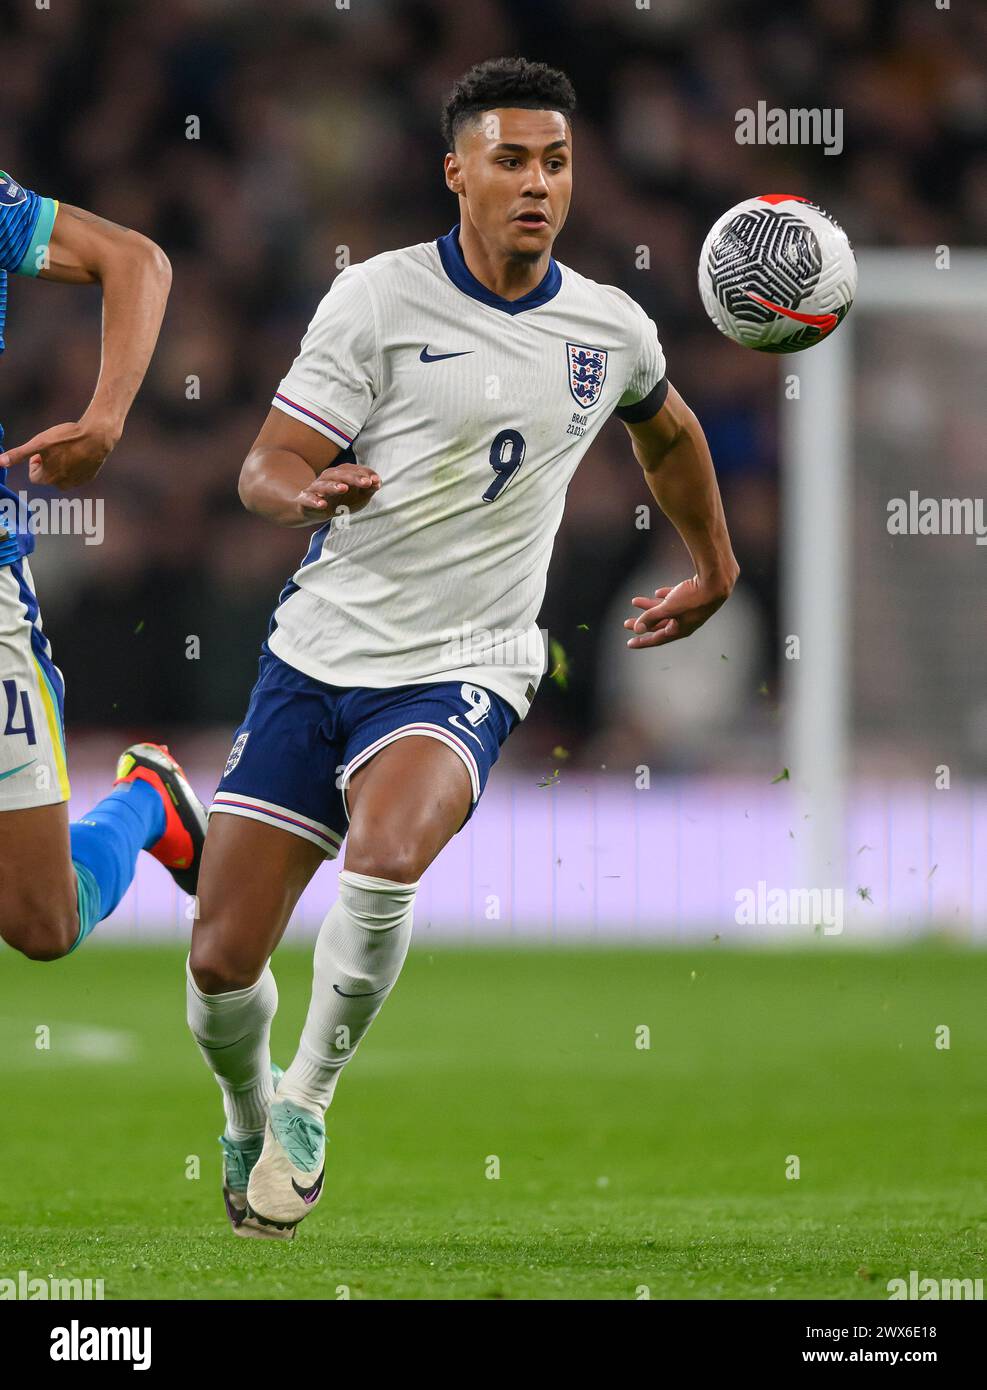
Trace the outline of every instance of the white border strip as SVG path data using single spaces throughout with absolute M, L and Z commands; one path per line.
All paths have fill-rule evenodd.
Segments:
M 343 837 L 328 827 L 290 808 L 284 807 L 255 798 L 230 792 L 218 792 L 215 797 L 209 811 L 210 815 L 221 812 L 259 821 L 306 839 L 322 848 L 329 859 L 338 856 Z
M 323 435 L 344 449 L 351 447 L 357 435 L 349 438 L 341 428 L 336 426 L 305 405 L 299 404 L 278 393 L 271 401 L 272 406 Z
M 435 738 L 451 747 L 462 760 L 470 777 L 473 805 L 477 804 L 480 794 L 479 768 L 470 749 L 456 736 L 442 726 L 426 722 L 418 722 L 414 724 L 402 726 L 380 737 L 355 756 L 344 768 L 340 780 L 344 807 L 348 821 L 350 817 L 346 792 L 353 773 L 384 747 L 400 738 L 418 735 Z

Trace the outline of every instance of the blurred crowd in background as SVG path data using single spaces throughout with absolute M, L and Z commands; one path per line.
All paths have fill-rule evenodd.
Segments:
M 34 568 L 48 631 L 68 683 L 68 731 L 228 729 L 241 719 L 272 606 L 305 549 L 307 535 L 250 518 L 237 501 L 237 472 L 316 305 L 336 273 L 341 247 L 353 261 L 445 233 L 458 215 L 443 183 L 439 110 L 454 78 L 481 58 L 517 52 L 564 68 L 577 88 L 573 209 L 555 250 L 559 260 L 631 294 L 657 320 L 671 380 L 700 416 L 711 445 L 743 578 L 733 599 L 698 639 L 656 652 L 626 652 L 621 624 L 633 595 L 691 574 L 684 547 L 652 506 L 650 530 L 636 524 L 638 506 L 651 500 L 620 423 L 612 420 L 575 475 L 552 566 L 542 623 L 565 652 L 567 671 L 548 676 L 510 754 L 549 760 L 558 746 L 586 765 L 743 766 L 750 747 L 776 738 L 779 654 L 777 416 L 779 361 L 725 342 L 704 316 L 695 287 L 698 252 L 708 227 L 730 204 L 764 190 L 806 193 L 835 215 L 857 245 L 969 245 L 987 242 L 987 7 L 918 0 L 650 0 L 416 0 L 277 0 L 165 0 L 156 4 L 61 0 L 49 10 L 0 0 L 0 166 L 29 187 L 147 232 L 167 250 L 175 281 L 158 351 L 118 452 L 88 492 L 106 500 L 103 544 L 41 538 Z M 12 281 L 0 408 L 10 444 L 83 411 L 98 363 L 100 292 Z M 844 108 L 844 149 L 737 145 L 735 113 L 757 105 Z M 187 660 L 189 635 L 200 638 L 197 659 Z

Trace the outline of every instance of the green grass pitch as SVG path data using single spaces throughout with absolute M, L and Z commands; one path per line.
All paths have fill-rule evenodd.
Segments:
M 709 945 L 668 949 L 415 949 L 394 993 L 340 1084 L 330 1118 L 326 1196 L 292 1243 L 237 1240 L 228 1229 L 219 1192 L 221 1099 L 184 1027 L 183 949 L 88 946 L 69 961 L 41 966 L 2 950 L 0 1275 L 104 1278 L 106 1298 L 757 1298 L 885 1298 L 891 1277 L 983 1277 L 987 1228 L 983 1158 L 987 1136 L 987 955 L 937 943 L 886 951 L 842 949 L 818 939 L 801 950 L 757 953 Z M 308 1000 L 311 949 L 285 947 L 274 958 L 282 1002 L 274 1034 L 275 1059 L 288 1063 Z M 949 1050 L 934 1045 L 940 1024 L 951 1029 Z M 798 1180 L 785 1177 L 790 1154 L 800 1161 Z M 640 1026 L 650 1028 L 650 1048 L 637 1046 Z

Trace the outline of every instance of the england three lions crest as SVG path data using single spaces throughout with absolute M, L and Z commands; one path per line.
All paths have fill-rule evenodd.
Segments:
M 579 406 L 585 410 L 598 404 L 606 377 L 608 351 L 567 342 L 567 360 L 570 391 Z
M 235 769 L 240 761 L 249 737 L 249 730 L 239 734 L 236 739 L 231 749 L 223 774 L 224 777 L 229 776 Z

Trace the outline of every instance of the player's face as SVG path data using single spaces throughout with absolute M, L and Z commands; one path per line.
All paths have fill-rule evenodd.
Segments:
M 505 108 L 483 113 L 459 137 L 455 154 L 446 156 L 447 184 L 465 200 L 469 217 L 485 242 L 507 256 L 537 258 L 549 250 L 565 221 L 572 192 L 571 133 L 563 114 L 556 112 Z

